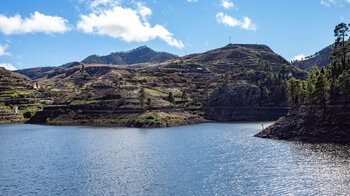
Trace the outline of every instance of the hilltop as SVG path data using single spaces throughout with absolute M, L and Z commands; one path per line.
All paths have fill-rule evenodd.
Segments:
M 148 64 L 157 63 L 161 63 L 165 61 L 173 59 L 179 57 L 170 53 L 162 52 L 157 52 L 146 46 L 142 46 L 135 49 L 125 52 L 116 52 L 109 55 L 103 56 L 92 55 L 88 57 L 81 61 L 82 63 L 87 64 L 93 64 L 116 65 L 130 65 L 142 63 Z M 16 72 L 24 75 L 34 80 L 46 77 L 48 73 L 53 71 L 60 70 L 63 68 L 72 66 L 76 62 L 70 62 L 62 65 L 58 67 L 39 67 L 17 70 Z
M 82 63 L 89 64 L 102 64 L 123 65 L 128 65 L 142 63 L 159 63 L 172 59 L 177 58 L 177 56 L 169 53 L 163 52 L 157 52 L 146 46 L 142 46 L 135 49 L 125 52 L 121 52 L 111 53 L 110 55 L 102 56 L 92 55 L 83 60 Z

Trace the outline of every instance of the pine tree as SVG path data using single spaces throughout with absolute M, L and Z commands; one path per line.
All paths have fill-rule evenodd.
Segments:
M 321 104 L 324 108 L 325 107 L 327 103 L 328 91 L 328 82 L 325 76 L 324 71 L 324 69 L 323 66 L 318 76 L 315 86 L 315 97 L 317 97 L 320 105 Z
M 314 94 L 315 90 L 315 87 L 316 83 L 319 73 L 318 68 L 315 66 L 313 66 L 312 68 L 311 66 L 308 77 L 306 81 L 306 94 L 305 96 L 309 104 L 315 104 L 315 103 L 317 99 Z
M 340 68 L 340 69 L 337 74 L 340 75 L 342 71 L 342 70 L 346 69 L 346 55 L 349 51 L 350 47 L 349 41 L 347 40 L 349 36 L 350 28 L 349 30 L 350 24 L 341 23 L 336 26 L 334 31 L 334 35 L 336 38 L 334 45 L 334 47 L 331 54 L 331 59 L 335 60 L 336 61 L 341 65 Z
M 167 99 L 170 103 L 175 104 L 175 99 L 171 91 L 170 91 L 168 95 L 168 98 Z
M 140 105 L 143 110 L 144 107 L 144 100 L 146 96 L 146 94 L 144 89 L 143 86 L 139 92 L 140 93 L 139 96 Z
M 148 98 L 146 103 L 148 107 L 151 107 L 152 105 L 152 99 L 150 98 Z
M 287 88 L 289 96 L 290 99 L 293 105 L 293 106 L 297 106 L 299 104 L 302 90 L 302 81 L 294 78 L 293 76 L 292 78 L 287 81 Z
M 345 101 L 348 102 L 350 101 L 350 75 L 349 71 L 344 71 L 339 77 L 337 80 L 337 85 L 339 88 L 340 94 L 345 97 Z
M 188 96 L 185 90 L 182 92 L 181 100 L 182 98 L 182 101 L 187 101 L 188 100 Z

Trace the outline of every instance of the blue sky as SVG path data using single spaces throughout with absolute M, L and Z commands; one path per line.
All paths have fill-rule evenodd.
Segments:
M 57 66 L 68 62 L 81 60 L 92 54 L 105 55 L 118 51 L 126 51 L 143 45 L 147 45 L 155 50 L 170 52 L 181 56 L 192 53 L 198 53 L 225 46 L 229 41 L 230 36 L 233 43 L 266 44 L 277 53 L 289 60 L 300 54 L 310 55 L 331 44 L 334 40 L 333 33 L 334 26 L 341 22 L 350 23 L 350 0 L 273 0 L 267 1 L 253 0 L 130 0 L 3 0 L 0 3 L 0 66 L 19 69 L 42 66 Z

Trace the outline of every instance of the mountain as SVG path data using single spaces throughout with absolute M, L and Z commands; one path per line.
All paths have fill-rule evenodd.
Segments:
M 128 65 L 142 63 L 159 63 L 172 59 L 177 58 L 177 56 L 169 53 L 163 52 L 157 52 L 146 46 L 142 46 L 127 52 L 122 52 L 110 53 L 112 54 L 106 56 L 102 56 L 92 55 L 83 60 L 82 62 L 88 64 L 102 64 L 123 65 Z
M 100 57 L 96 55 L 92 55 L 83 60 L 82 63 L 89 64 L 124 65 L 129 65 L 141 63 L 159 63 L 164 62 L 171 59 L 177 58 L 177 56 L 169 53 L 163 52 L 157 52 L 146 46 L 142 46 L 135 49 L 131 50 L 127 52 L 120 52 L 112 53 L 109 55 Z M 49 72 L 59 70 L 63 67 L 69 67 L 80 62 L 69 62 L 71 63 L 66 63 L 58 67 L 40 67 L 24 69 L 15 71 L 15 72 L 26 76 L 33 80 L 39 79 L 47 76 Z
M 57 124 L 112 124 L 120 126 L 160 127 L 186 124 L 208 120 L 222 121 L 243 120 L 275 120 L 286 113 L 287 102 L 286 81 L 292 75 L 297 78 L 304 78 L 306 73 L 292 66 L 283 58 L 264 45 L 232 44 L 200 54 L 194 54 L 160 63 L 135 64 L 127 66 L 121 65 L 72 63 L 46 71 L 42 76 L 35 80 L 49 92 L 55 92 L 55 102 L 53 106 L 49 106 L 32 118 L 30 122 L 34 123 Z M 168 97 L 170 92 L 176 100 L 171 101 Z M 140 99 L 142 90 L 144 99 Z
M 15 73 L 18 73 L 24 75 L 33 80 L 34 80 L 45 77 L 47 75 L 46 73 L 52 70 L 58 69 L 55 67 L 37 67 L 35 68 L 31 68 L 19 70 L 16 70 Z
M 308 71 L 312 66 L 316 65 L 319 69 L 323 66 L 326 67 L 330 62 L 331 64 L 331 59 L 329 59 L 333 47 L 333 43 L 332 45 L 330 45 L 318 52 L 313 55 L 306 57 L 306 59 L 304 60 L 292 62 L 292 65 L 297 67 L 303 70 L 307 70 Z
M 290 64 L 284 58 L 277 54 L 272 51 L 269 47 L 265 45 L 251 44 L 229 44 L 222 48 L 215 49 L 201 54 L 192 54 L 182 58 L 185 61 L 191 61 L 209 65 L 212 64 L 230 64 L 250 66 L 256 66 L 260 61 L 264 61 L 268 62 L 272 66 L 279 66 L 283 64 Z

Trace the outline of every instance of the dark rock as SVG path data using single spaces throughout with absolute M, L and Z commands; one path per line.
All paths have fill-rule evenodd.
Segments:
M 350 143 L 350 117 L 348 114 L 350 111 L 350 105 L 328 105 L 325 112 L 321 106 L 302 106 L 298 108 L 295 108 L 289 112 L 286 116 L 280 119 L 272 125 L 255 135 L 256 137 L 277 139 L 298 141 L 315 142 Z
M 251 106 L 257 106 L 261 93 L 260 88 L 254 85 L 246 84 L 242 84 L 240 85 L 225 85 L 221 86 L 216 89 L 215 89 L 210 98 L 208 106 L 210 107 L 217 106 L 222 106 L 220 107 L 226 106 L 231 107 L 238 106 L 242 107 Z

